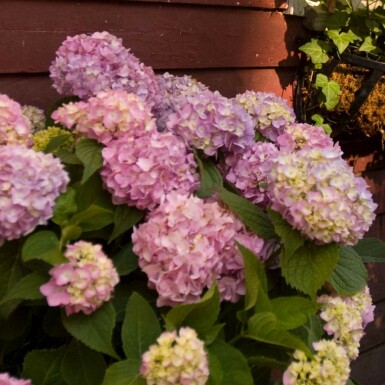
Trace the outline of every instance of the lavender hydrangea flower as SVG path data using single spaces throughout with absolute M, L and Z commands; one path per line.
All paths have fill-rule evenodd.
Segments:
M 148 351 L 143 354 L 140 372 L 146 381 L 147 385 L 173 385 L 177 384 L 200 385 L 206 384 L 209 374 L 208 362 L 207 355 L 204 349 L 204 342 L 199 339 L 195 330 L 188 327 L 183 327 L 178 332 L 163 332 L 157 340 L 156 344 L 151 345 Z
M 149 132 L 156 131 L 155 122 L 149 108 L 138 96 L 126 92 L 122 90 L 106 90 L 98 93 L 96 97 L 92 97 L 86 102 L 82 102 L 70 103 L 61 107 L 54 112 L 52 116 L 56 123 L 62 124 L 70 130 L 75 125 L 75 131 L 91 139 L 95 139 L 101 143 L 105 144 L 114 139 L 125 136 L 137 137 Z
M 256 130 L 265 137 L 275 142 L 278 136 L 283 133 L 285 128 L 287 125 L 295 122 L 295 115 L 293 109 L 288 104 L 286 100 L 277 96 L 273 93 L 246 91 L 245 93 L 239 94 L 235 97 L 235 101 L 241 106 L 253 117 Z
M 33 143 L 32 140 L 32 126 L 30 121 L 23 114 L 20 104 L 10 98 L 6 95 L 0 94 L 0 145 L 9 144 L 19 144 L 27 147 L 31 147 Z
M 265 142 L 257 142 L 244 151 L 239 151 L 228 155 L 225 159 L 225 178 L 236 187 L 245 198 L 256 204 L 266 206 L 270 201 L 267 189 L 267 177 L 268 167 L 266 167 L 266 163 L 270 157 L 278 153 L 278 150 L 274 144 Z
M 184 142 L 178 137 L 169 132 L 161 133 L 156 131 L 149 135 L 144 135 L 138 138 L 126 137 L 111 142 L 102 150 L 103 164 L 101 175 L 105 186 L 111 194 L 114 204 L 125 204 L 139 208 L 153 210 L 160 202 L 163 195 L 175 190 L 185 193 L 191 193 L 199 188 L 199 177 L 193 153 L 189 151 Z
M 167 128 L 173 132 L 183 137 L 189 145 L 197 149 L 201 149 L 206 154 L 210 156 L 216 154 L 218 150 L 222 148 L 230 151 L 236 148 L 246 148 L 254 142 L 254 132 L 252 118 L 242 108 L 231 100 L 222 96 L 217 92 L 204 91 L 194 96 L 186 97 L 179 107 L 178 111 L 171 115 L 167 123 Z
M 68 176 L 59 160 L 54 158 L 51 154 L 46 154 L 29 149 L 19 145 L 0 146 L 0 245 L 6 240 L 16 239 L 33 231 L 36 226 L 45 224 L 52 215 L 56 198 L 65 191 L 69 180 Z
M 90 314 L 100 307 L 103 303 L 109 301 L 115 286 L 119 282 L 119 278 L 115 268 L 109 258 L 103 253 L 101 245 L 96 245 L 83 241 L 79 241 L 74 244 L 68 245 L 66 250 L 65 255 L 69 262 L 56 265 L 50 270 L 51 279 L 46 283 L 40 287 L 41 293 L 47 297 L 48 306 L 59 306 L 64 307 L 67 316 L 75 313 L 82 312 L 85 314 Z
M 82 34 L 67 38 L 56 52 L 56 58 L 50 66 L 50 76 L 53 81 L 53 86 L 60 94 L 69 95 L 76 95 L 82 99 L 86 99 L 106 89 L 123 89 L 140 97 L 151 104 L 153 99 L 157 97 L 159 91 L 153 70 L 142 63 L 122 45 L 122 39 L 105 32 L 96 32 L 91 35 Z
M 156 289 L 159 295 L 157 302 L 158 306 L 172 306 L 179 303 L 192 303 L 198 301 L 204 289 L 210 287 L 217 279 L 222 298 L 234 302 L 244 293 L 243 261 L 234 241 L 238 241 L 251 250 L 262 260 L 267 258 L 264 241 L 253 234 L 247 232 L 242 222 L 230 212 L 222 207 L 216 202 L 206 202 L 196 197 L 180 194 L 173 192 L 163 198 L 160 206 L 149 214 L 147 221 L 134 230 L 132 237 L 134 252 L 139 256 L 139 266 L 147 274 L 149 281 L 149 287 Z
M 268 177 L 268 188 L 272 203 L 272 208 L 280 213 L 294 228 L 299 230 L 305 236 L 321 244 L 334 242 L 353 246 L 368 230 L 375 217 L 375 210 L 377 206 L 373 201 L 364 179 L 354 175 L 351 169 L 341 157 L 341 152 L 339 148 L 314 148 L 307 150 L 303 149 L 293 153 L 280 153 L 276 156 L 271 158 L 271 167 Z
M 14 377 L 12 377 L 7 373 L 0 373 L 0 385 L 32 385 L 31 380 L 22 379 L 18 379 Z
M 170 115 L 178 110 L 178 106 L 183 102 L 184 98 L 196 95 L 204 91 L 208 90 L 208 87 L 187 75 L 177 76 L 167 73 L 161 75 L 157 75 L 156 79 L 160 89 L 159 94 L 161 96 L 160 103 L 152 110 L 156 119 L 158 130 L 161 131 L 165 130 L 167 121 Z

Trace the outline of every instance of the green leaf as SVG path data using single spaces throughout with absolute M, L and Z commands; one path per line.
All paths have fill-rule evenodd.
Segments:
M 114 228 L 108 242 L 110 243 L 120 235 L 132 228 L 135 225 L 144 217 L 145 212 L 140 210 L 136 208 L 125 205 L 118 205 L 115 210 L 114 215 L 113 224 L 114 222 Z
M 330 279 L 331 284 L 338 294 L 345 295 L 351 295 L 356 293 L 361 290 L 366 286 L 368 277 L 367 271 L 363 263 L 361 258 L 353 248 L 349 247 L 340 247 L 340 257 L 336 267 Z
M 77 156 L 73 153 L 64 149 L 62 150 L 59 149 L 55 154 L 56 157 L 60 159 L 62 163 L 66 164 L 75 165 L 81 165 L 82 163 Z
M 146 385 L 146 381 L 141 377 L 139 370 L 140 369 L 141 361 L 132 359 L 129 359 L 112 364 L 107 370 L 102 384 L 103 385 Z
M 308 241 L 293 254 L 289 255 L 283 254 L 281 260 L 282 274 L 288 284 L 306 294 L 315 297 L 318 291 L 330 277 L 337 264 L 339 257 L 339 247 L 335 244 L 317 245 L 312 242 Z
M 206 198 L 212 195 L 223 187 L 223 180 L 221 175 L 215 163 L 212 159 L 199 157 L 198 153 L 199 152 L 195 151 L 195 158 L 197 162 L 199 168 L 200 176 L 200 187 L 196 194 L 199 198 Z
M 70 138 L 71 137 L 69 133 L 68 134 L 64 134 L 53 137 L 49 142 L 45 148 L 43 152 L 47 154 L 47 153 L 51 153 L 55 152 L 58 148 L 66 143 Z
M 81 227 L 82 231 L 84 232 L 102 229 L 104 227 L 112 223 L 114 218 L 114 213 L 110 210 L 93 204 L 85 210 L 75 215 L 68 221 L 68 225 L 73 225 Z
M 360 240 L 358 242 L 353 248 L 361 257 L 364 262 L 385 262 L 385 242 L 379 239 L 375 238 L 368 237 Z
M 379 48 L 376 46 L 375 41 L 372 37 L 368 36 L 367 36 L 362 44 L 359 48 L 359 51 L 364 52 L 375 53 L 379 51 Z
M 80 159 L 84 166 L 84 170 L 82 179 L 80 184 L 83 184 L 97 171 L 102 167 L 103 161 L 101 151 L 103 146 L 96 141 L 91 139 L 81 139 L 75 146 L 75 152 L 76 156 Z
M 260 355 L 261 356 L 253 356 L 247 357 L 247 362 L 252 365 L 259 366 L 257 367 L 285 368 L 287 367 L 287 362 L 283 362 L 278 359 L 274 357 L 272 357 Z
M 27 353 L 24 360 L 21 377 L 31 379 L 33 384 L 40 385 L 67 385 L 61 377 L 60 368 L 64 352 L 63 348 L 56 350 L 38 350 Z
M 267 239 L 272 239 L 276 238 L 273 225 L 265 212 L 261 209 L 242 197 L 230 192 L 223 188 L 220 190 L 219 197 L 229 208 L 236 216 L 238 216 L 249 229 L 262 238 Z
M 322 93 L 325 98 L 325 106 L 327 110 L 331 110 L 335 108 L 339 101 L 339 95 L 341 94 L 341 90 L 339 85 L 336 81 L 332 80 L 328 80 L 327 76 L 323 74 L 317 74 L 315 84 L 316 86 L 321 88 Z
M 150 345 L 154 343 L 161 333 L 161 329 L 156 314 L 147 301 L 137 293 L 133 293 L 130 298 L 127 304 L 125 317 L 122 328 L 122 334 L 123 350 L 127 358 L 141 360 L 142 354 L 147 351 Z
M 327 53 L 329 51 L 330 47 L 322 41 L 317 39 L 311 39 L 311 41 L 299 47 L 299 50 L 303 52 L 308 55 L 313 63 L 314 64 L 322 64 L 326 63 L 329 59 L 329 57 Z
M 104 377 L 106 365 L 102 354 L 90 349 L 74 339 L 73 339 L 67 348 L 64 355 L 61 366 L 61 375 L 68 385 L 100 385 Z
M 50 231 L 43 230 L 35 233 L 28 237 L 24 244 L 22 248 L 22 260 L 25 262 L 36 259 L 44 261 L 50 264 L 50 265 L 54 265 L 65 262 L 66 260 L 60 249 L 60 244 L 56 234 Z
M 279 213 L 272 210 L 269 210 L 268 212 L 274 226 L 276 232 L 281 238 L 284 245 L 284 252 L 286 257 L 290 257 L 296 250 L 303 246 L 305 240 L 302 236 L 299 231 L 292 228 L 292 227 Z
M 294 329 L 306 323 L 310 315 L 314 315 L 318 309 L 318 307 L 316 303 L 306 298 L 294 296 L 288 297 L 279 297 L 271 300 L 272 307 L 272 311 L 276 317 L 278 322 L 279 327 L 283 329 L 288 330 Z
M 74 337 L 90 348 L 102 353 L 109 355 L 117 359 L 118 357 L 112 346 L 112 334 L 115 324 L 115 311 L 111 303 L 107 303 L 99 309 L 88 315 L 81 313 L 74 314 L 68 317 L 63 314 L 62 319 L 63 327 Z
M 222 341 L 217 341 L 208 347 L 208 351 L 210 363 L 210 377 L 208 383 L 210 385 L 253 385 L 254 383 L 250 371 L 250 369 L 244 356 L 240 351 L 228 344 Z
M 76 213 L 77 209 L 76 199 L 76 195 L 75 191 L 72 187 L 68 187 L 67 191 L 61 194 L 57 199 L 55 205 L 53 216 L 51 219 L 53 222 L 59 225 L 63 225 L 70 217 Z
M 311 116 L 311 120 L 314 121 L 314 125 L 318 126 L 323 128 L 326 134 L 330 135 L 332 133 L 332 129 L 330 125 L 326 123 L 324 123 L 324 120 L 322 116 L 318 114 L 315 114 Z
M 113 258 L 114 265 L 118 272 L 119 276 L 124 276 L 129 274 L 138 268 L 138 258 L 136 254 L 132 250 L 132 244 L 131 243 L 124 245 L 123 249 L 118 252 Z
M 25 276 L 17 282 L 1 300 L 0 305 L 10 300 L 18 299 L 19 300 L 35 300 L 43 298 L 43 296 L 40 292 L 40 286 L 47 282 L 49 280 L 49 276 L 38 272 L 34 272 Z
M 199 333 L 201 331 L 205 331 L 211 328 L 214 324 L 219 314 L 220 306 L 220 296 L 217 285 L 213 285 L 197 303 L 177 305 L 168 312 L 165 318 L 166 326 L 168 330 L 178 329 L 183 325 L 189 326 L 194 329 Z
M 78 226 L 74 225 L 68 225 L 62 229 L 61 239 L 60 240 L 60 244 L 62 247 L 68 243 L 68 242 L 79 239 L 82 233 L 82 228 Z
M 319 341 L 324 334 L 323 326 L 321 320 L 318 315 L 312 315 L 308 317 L 307 322 L 303 325 L 302 325 L 293 332 L 303 340 L 306 340 L 308 346 L 312 346 L 313 342 Z
M 359 385 L 361 384 L 352 378 L 349 378 L 346 384 L 347 385 Z
M 259 260 L 257 256 L 250 250 L 240 244 L 237 244 L 238 248 L 243 256 L 244 264 L 246 291 L 244 310 L 248 310 L 254 307 L 257 302 L 258 295 L 260 290 L 267 292 L 267 279 L 263 263 Z
M 257 313 L 250 318 L 248 322 L 248 333 L 243 337 L 270 344 L 280 346 L 292 349 L 298 349 L 303 351 L 308 357 L 313 355 L 305 343 L 300 339 L 279 326 L 276 316 L 270 312 L 264 312 L 262 313 Z
M 327 32 L 327 36 L 331 39 L 336 46 L 339 52 L 339 53 L 343 53 L 345 51 L 349 44 L 354 42 L 357 38 L 357 37 L 353 32 L 349 30 L 348 32 L 341 32 L 338 30 L 328 30 Z

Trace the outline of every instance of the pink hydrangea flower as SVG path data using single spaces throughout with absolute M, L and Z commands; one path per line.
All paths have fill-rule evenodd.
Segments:
M 151 210 L 159 204 L 163 195 L 175 190 L 185 193 L 194 192 L 199 186 L 199 176 L 197 172 L 197 166 L 193 155 L 181 139 L 169 132 L 159 133 L 155 131 L 151 134 L 134 139 L 125 137 L 111 142 L 103 149 L 102 154 L 104 163 L 101 171 L 101 175 L 105 186 L 112 195 L 113 203 L 118 204 L 125 204 Z
M 74 313 L 82 312 L 85 314 L 90 314 L 100 307 L 103 303 L 109 301 L 115 286 L 119 281 L 118 275 L 110 259 L 103 253 L 101 245 L 96 245 L 83 241 L 79 241 L 74 244 L 68 245 L 66 250 L 65 255 L 69 262 L 60 264 L 53 267 L 50 271 L 51 279 L 45 284 L 40 287 L 41 293 L 47 297 L 48 306 L 59 306 L 64 307 L 67 315 L 68 316 Z
M 0 146 L 0 245 L 5 240 L 11 240 L 16 239 L 33 231 L 36 226 L 45 224 L 52 216 L 56 198 L 65 191 L 69 180 L 68 176 L 59 160 L 48 154 L 37 152 L 19 145 Z
M 14 377 L 12 377 L 7 373 L 0 373 L 0 385 L 32 385 L 31 380 L 22 379 L 18 379 Z
M 296 124 L 291 124 L 286 127 L 284 133 L 283 133 L 277 137 L 276 141 L 281 151 L 288 152 L 292 152 L 296 151 L 300 149 L 308 149 L 316 147 L 328 148 L 332 148 L 334 145 L 332 138 L 328 135 L 326 133 L 322 127 L 315 126 L 307 124 L 295 123 Z
M 142 100 L 137 96 L 133 94 L 129 94 L 122 90 L 106 90 L 98 93 L 96 97 L 92 97 L 86 102 L 82 102 L 70 103 L 61 107 L 52 114 L 52 118 L 58 123 L 62 124 L 70 129 L 74 126 L 76 131 L 91 139 L 95 139 L 101 143 L 105 144 L 114 139 L 124 136 L 140 136 L 147 133 L 156 131 L 155 122 L 150 110 Z
M 149 214 L 146 222 L 134 229 L 132 237 L 134 252 L 139 256 L 139 266 L 148 275 L 149 287 L 156 289 L 159 295 L 157 303 L 159 307 L 165 305 L 172 306 L 179 303 L 192 303 L 198 301 L 203 291 L 211 286 L 216 279 L 223 299 L 236 302 L 244 292 L 243 260 L 234 241 L 238 241 L 250 249 L 261 259 L 267 259 L 264 241 L 253 234 L 247 232 L 242 222 L 230 212 L 222 207 L 216 202 L 206 202 L 194 196 L 183 195 L 173 192 L 162 199 L 160 206 Z
M 199 339 L 195 330 L 188 327 L 183 327 L 178 332 L 163 332 L 157 340 L 156 344 L 151 345 L 148 351 L 143 354 L 142 359 L 142 364 L 140 370 L 141 374 L 145 378 L 147 385 L 173 385 L 177 384 L 194 385 L 205 385 L 209 376 L 209 372 L 207 355 L 204 349 L 204 342 Z
M 288 104 L 286 100 L 277 96 L 273 93 L 246 91 L 245 93 L 239 94 L 235 97 L 235 101 L 247 111 L 253 118 L 255 125 L 255 129 L 265 137 L 275 142 L 278 136 L 284 132 L 286 126 L 295 122 L 295 115 L 293 109 Z
M 91 36 L 82 34 L 67 38 L 56 52 L 56 58 L 50 66 L 50 76 L 53 81 L 53 86 L 60 94 L 69 95 L 76 95 L 82 99 L 86 99 L 106 89 L 123 89 L 140 97 L 151 104 L 153 99 L 157 97 L 158 89 L 153 70 L 142 63 L 122 45 L 122 39 L 105 32 L 94 32 Z
M 341 152 L 339 148 L 334 148 L 323 148 L 303 149 L 293 153 L 281 153 L 271 158 L 271 167 L 268 177 L 268 189 L 272 203 L 272 209 L 279 212 L 294 228 L 299 230 L 303 235 L 320 243 L 327 243 L 334 242 L 353 246 L 368 230 L 375 217 L 375 210 L 377 206 L 374 202 L 364 179 L 354 175 L 352 170 L 341 157 Z
M 274 144 L 265 142 L 256 142 L 250 147 L 243 151 L 238 151 L 228 155 L 225 159 L 225 169 L 224 173 L 227 180 L 234 185 L 245 198 L 256 204 L 266 206 L 270 200 L 267 189 L 267 177 L 268 167 L 266 167 L 266 163 L 270 157 L 278 153 L 278 150 Z
M 230 151 L 236 148 L 245 148 L 251 145 L 254 141 L 254 132 L 252 118 L 242 108 L 231 100 L 222 96 L 217 92 L 204 91 L 196 95 L 184 98 L 183 102 L 178 106 L 178 111 L 171 115 L 167 123 L 167 128 L 173 132 L 183 137 L 189 145 L 197 149 L 201 149 L 206 154 L 210 156 L 216 154 L 219 149 L 225 149 Z
M 20 104 L 10 98 L 6 95 L 0 94 L 0 145 L 9 144 L 18 144 L 30 147 L 33 145 L 32 136 L 32 126 L 30 121 L 23 114 Z
M 153 112 L 157 122 L 158 130 L 163 131 L 166 127 L 167 120 L 171 114 L 177 111 L 178 105 L 182 103 L 185 97 L 197 95 L 201 92 L 208 90 L 208 87 L 188 75 L 180 76 L 171 75 L 167 72 L 161 75 L 157 75 L 156 79 L 160 89 L 159 93 L 161 97 L 160 103 L 154 108 Z

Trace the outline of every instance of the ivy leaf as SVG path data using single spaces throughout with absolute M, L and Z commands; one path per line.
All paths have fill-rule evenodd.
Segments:
M 44 261 L 50 264 L 50 265 L 54 265 L 65 262 L 66 260 L 60 249 L 60 243 L 55 233 L 48 231 L 44 230 L 34 233 L 28 237 L 24 244 L 22 248 L 22 260 L 25 262 L 35 259 Z
M 84 165 L 84 170 L 81 182 L 83 184 L 97 171 L 102 167 L 103 161 L 101 151 L 103 146 L 95 140 L 89 139 L 81 139 L 75 146 L 75 153 L 76 155 Z
M 90 349 L 74 339 L 73 339 L 66 349 L 61 365 L 61 375 L 68 385 L 100 385 L 104 377 L 106 365 L 102 354 Z
M 349 247 L 340 247 L 340 257 L 336 267 L 331 276 L 330 281 L 331 284 L 338 294 L 345 295 L 351 295 L 356 293 L 361 290 L 366 286 L 368 277 L 367 271 L 363 263 L 361 258 L 353 248 Z
M 339 248 L 337 244 L 316 245 L 312 242 L 308 241 L 292 255 L 283 254 L 281 260 L 282 274 L 288 284 L 306 294 L 315 297 L 317 292 L 330 277 L 337 264 L 339 257 Z
M 210 385 L 253 385 L 254 383 L 250 370 L 245 357 L 243 355 L 239 350 L 222 341 L 216 341 L 207 348 L 210 362 L 210 377 L 207 384 Z
M 203 159 L 199 156 L 198 151 L 195 151 L 195 158 L 197 162 L 199 168 L 200 178 L 200 185 L 199 189 L 196 193 L 197 196 L 201 198 L 206 198 L 212 195 L 216 192 L 223 187 L 223 180 L 221 175 L 217 167 L 212 159 L 206 158 Z
M 81 313 L 73 314 L 67 317 L 63 312 L 62 321 L 63 325 L 68 332 L 74 337 L 90 348 L 102 353 L 109 355 L 117 359 L 118 357 L 112 346 L 112 334 L 115 324 L 115 311 L 111 303 L 108 303 L 103 306 L 91 314 L 87 315 Z
M 339 53 L 343 53 L 345 51 L 349 44 L 353 43 L 357 38 L 357 36 L 350 30 L 347 32 L 341 32 L 338 30 L 328 30 L 327 32 L 327 36 L 331 39 L 336 46 L 339 52 Z
M 50 278 L 46 275 L 38 272 L 34 272 L 25 276 L 16 283 L 3 298 L 0 303 L 0 305 L 10 300 L 18 299 L 19 300 L 35 300 L 43 298 L 43 296 L 40 292 L 40 286 L 47 282 Z
M 55 205 L 53 216 L 51 219 L 55 224 L 61 225 L 65 223 L 69 218 L 76 213 L 77 209 L 76 199 L 76 195 L 75 191 L 72 187 L 68 187 L 67 191 L 61 194 L 57 199 Z
M 375 238 L 368 237 L 360 240 L 358 242 L 353 248 L 361 257 L 364 262 L 385 262 L 385 242 L 379 239 Z
M 220 199 L 224 202 L 235 215 L 239 217 L 248 228 L 257 235 L 265 239 L 272 239 L 277 238 L 274 228 L 267 214 L 261 209 L 239 195 L 232 193 L 223 188 L 221 188 L 219 195 Z
M 318 126 L 323 128 L 326 134 L 330 135 L 332 133 L 332 129 L 330 125 L 324 122 L 324 120 L 322 116 L 318 114 L 315 114 L 311 116 L 311 119 L 314 123 L 314 125 Z
M 303 351 L 307 356 L 313 356 L 307 345 L 302 340 L 283 329 L 279 327 L 276 316 L 270 312 L 263 312 L 261 313 L 257 313 L 250 318 L 248 322 L 248 333 L 243 337 L 270 344 L 280 346 L 292 349 L 298 349 Z
M 364 52 L 375 53 L 379 51 L 379 48 L 376 46 L 375 41 L 372 37 L 368 36 L 367 36 L 362 44 L 359 48 L 359 51 Z
M 150 345 L 154 343 L 161 333 L 161 329 L 156 314 L 146 300 L 137 293 L 133 293 L 127 303 L 125 316 L 122 328 L 122 339 L 124 352 L 127 358 L 141 360 L 142 354 L 147 351 Z
M 64 353 L 64 347 L 56 350 L 38 350 L 27 353 L 23 363 L 23 369 L 21 377 L 31 379 L 33 384 L 44 385 L 66 385 L 65 381 L 62 379 L 60 369 L 62 360 Z
M 279 327 L 286 330 L 291 330 L 296 328 L 304 324 L 308 321 L 309 316 L 314 315 L 318 309 L 318 307 L 316 303 L 306 298 L 295 296 L 288 297 L 278 297 L 271 300 L 272 311 L 276 317 Z
M 326 63 L 329 59 L 328 52 L 330 50 L 330 46 L 328 44 L 321 40 L 315 39 L 311 39 L 311 41 L 299 47 L 299 50 L 303 52 L 308 55 L 313 63 L 314 64 L 322 64 Z
M 316 79 L 315 85 L 320 88 L 325 98 L 325 106 L 327 110 L 331 110 L 335 108 L 339 101 L 339 95 L 341 94 L 341 90 L 339 85 L 336 81 L 328 80 L 327 76 L 323 74 L 317 74 Z
M 125 205 L 118 205 L 115 210 L 113 219 L 114 227 L 113 231 L 110 237 L 108 242 L 110 243 L 119 236 L 130 229 L 140 221 L 144 216 L 145 212 L 140 210 L 136 208 Z
M 146 385 L 146 381 L 141 376 L 139 370 L 140 370 L 141 360 L 128 359 L 113 364 L 107 369 L 102 385 Z

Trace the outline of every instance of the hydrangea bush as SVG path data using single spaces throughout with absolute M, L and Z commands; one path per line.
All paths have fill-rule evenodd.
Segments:
M 47 116 L 34 106 L 22 106 L 4 94 L 0 96 L 0 385 L 173 385 L 353 385 L 349 364 L 359 356 L 360 342 L 375 310 L 368 286 L 365 261 L 385 262 L 385 243 L 374 238 L 364 238 L 375 217 L 376 206 L 363 178 L 355 175 L 342 157 L 341 149 L 321 128 L 295 122 L 293 111 L 284 100 L 269 93 L 249 91 L 230 99 L 187 76 L 157 75 L 123 46 L 122 40 L 106 32 L 68 37 L 59 49 L 50 69 L 54 87 L 65 96 Z

